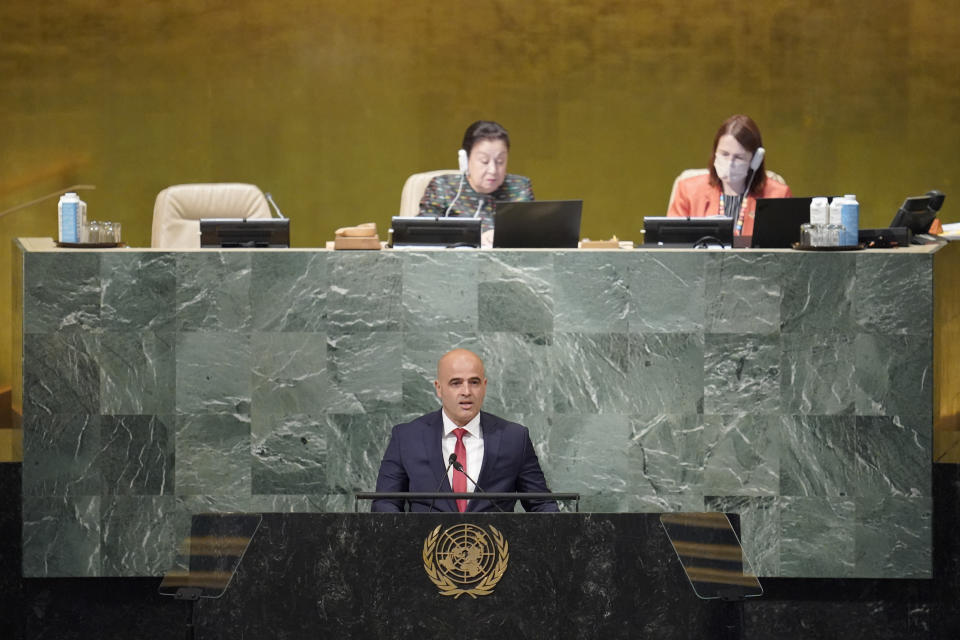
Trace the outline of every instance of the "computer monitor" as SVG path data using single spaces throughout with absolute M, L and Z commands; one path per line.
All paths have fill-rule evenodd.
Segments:
M 289 218 L 209 218 L 200 220 L 200 244 L 202 248 L 289 248 Z
M 920 196 L 916 197 L 907 197 L 889 225 L 892 228 L 900 227 L 909 229 L 914 234 L 924 234 L 928 232 L 932 223 L 936 216 L 936 211 L 932 208 L 932 196 Z
M 539 200 L 533 201 L 497 202 L 494 217 L 494 229 L 493 248 L 577 248 L 579 243 L 583 200 Z
M 733 218 L 719 216 L 703 217 L 678 217 L 648 216 L 644 220 L 644 246 L 686 248 L 716 246 L 731 247 L 733 234 Z
M 756 203 L 752 236 L 750 247 L 756 248 L 789 248 L 800 241 L 801 231 L 801 226 L 810 221 L 810 211 L 811 197 L 790 197 L 788 198 L 757 198 Z
M 395 248 L 423 247 L 442 248 L 472 247 L 479 248 L 481 240 L 481 220 L 477 218 L 455 217 L 398 217 L 392 217 L 391 228 L 391 246 Z

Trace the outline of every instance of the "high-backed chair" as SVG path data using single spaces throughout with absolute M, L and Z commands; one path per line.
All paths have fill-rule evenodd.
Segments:
M 458 173 L 458 170 L 437 170 L 433 171 L 412 174 L 406 181 L 402 190 L 400 208 L 398 215 L 400 217 L 416 217 L 419 213 L 419 205 L 423 195 L 428 185 L 432 178 L 439 176 Z
M 151 247 L 173 249 L 200 248 L 199 219 L 204 218 L 268 218 L 272 215 L 267 201 L 261 190 L 255 185 L 240 183 L 200 183 L 174 185 L 162 190 L 158 195 L 155 202 L 152 228 Z
M 677 176 L 673 183 L 667 209 L 668 211 L 672 205 L 676 195 L 677 186 L 679 182 L 685 179 L 706 174 L 710 171 L 707 169 L 687 169 Z M 768 179 L 773 180 L 783 184 L 787 184 L 781 175 L 767 169 L 766 174 Z

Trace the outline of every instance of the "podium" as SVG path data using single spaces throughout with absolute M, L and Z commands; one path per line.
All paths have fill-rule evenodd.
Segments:
M 697 598 L 656 514 L 557 514 L 445 513 L 409 514 L 266 514 L 229 587 L 220 598 L 197 601 L 197 634 L 204 639 L 241 637 L 405 639 L 440 638 L 676 638 L 707 637 L 722 626 L 727 611 L 718 601 Z M 450 560 L 451 547 L 468 535 L 486 535 L 501 559 L 467 558 L 473 568 Z M 440 576 L 440 564 L 474 580 L 465 587 L 454 593 Z M 481 582 L 475 573 L 485 562 L 489 570 Z

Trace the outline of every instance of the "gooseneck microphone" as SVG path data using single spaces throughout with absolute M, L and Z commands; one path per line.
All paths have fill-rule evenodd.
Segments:
M 469 474 L 466 473 L 461 463 L 458 462 L 455 454 L 451 454 L 450 459 L 452 465 L 455 470 L 463 474 L 469 480 L 473 483 L 475 491 L 482 494 L 486 493 Z M 504 511 L 495 500 L 489 500 L 499 512 L 504 513 Z
M 271 193 L 267 192 L 264 195 L 269 204 L 270 204 L 280 219 L 286 219 L 286 216 L 283 215 L 279 208 L 274 201 L 272 197 Z
M 443 477 L 448 476 L 447 475 L 451 466 L 454 465 L 462 469 L 462 465 L 457 462 L 457 457 L 455 453 L 451 453 L 448 459 L 448 463 L 444 471 Z M 429 513 L 434 509 L 435 497 L 432 497 L 430 503 L 428 511 Z M 439 492 L 443 484 L 443 478 L 441 480 L 434 492 L 435 494 Z
M 748 197 L 751 186 L 758 170 L 765 156 L 765 147 L 758 147 L 754 153 L 750 163 L 750 173 L 743 196 L 744 198 Z

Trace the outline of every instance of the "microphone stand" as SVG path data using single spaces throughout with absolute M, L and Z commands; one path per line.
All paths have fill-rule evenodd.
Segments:
M 469 474 L 466 473 L 462 465 L 456 459 L 456 455 L 451 453 L 451 462 L 455 470 L 463 474 L 466 478 L 472 482 L 476 491 L 482 494 L 486 493 Z M 501 513 L 505 513 L 505 512 L 496 501 L 492 499 L 488 501 Z

